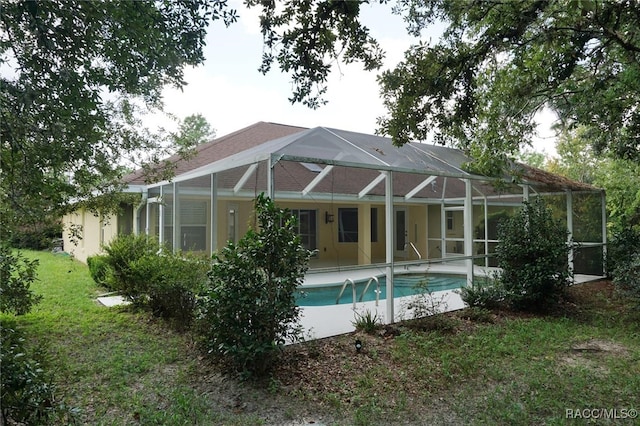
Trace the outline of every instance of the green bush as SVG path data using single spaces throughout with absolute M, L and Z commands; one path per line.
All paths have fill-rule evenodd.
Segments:
M 89 256 L 87 259 L 87 263 L 89 270 L 91 276 L 95 283 L 101 286 L 109 288 L 113 290 L 113 288 L 111 288 L 112 282 L 109 282 L 110 268 L 108 258 L 106 255 L 96 255 L 94 256 Z
M 50 377 L 45 371 L 38 356 L 28 356 L 28 350 L 25 346 L 25 340 L 13 327 L 3 324 L 0 328 L 0 366 L 0 393 L 2 424 L 46 425 L 53 424 L 71 424 L 73 411 L 68 409 L 61 403 L 56 400 L 55 388 Z
M 368 334 L 372 334 L 376 332 L 382 325 L 382 319 L 377 313 L 373 313 L 368 309 L 362 313 L 354 312 L 355 316 L 355 319 L 352 323 L 356 330 L 364 332 Z
M 11 237 L 11 243 L 12 247 L 16 248 L 38 250 L 42 250 L 52 248 L 53 240 L 62 238 L 62 224 L 57 220 L 49 220 L 41 223 L 20 227 L 12 230 Z
M 19 252 L 15 252 L 5 244 L 0 243 L 0 312 L 9 313 L 20 315 L 28 313 L 36 303 L 37 304 L 43 297 L 35 294 L 30 288 L 31 284 L 36 280 L 38 260 L 29 260 L 23 257 Z
M 466 286 L 461 288 L 457 291 L 460 295 L 462 300 L 471 308 L 494 309 L 499 307 L 505 301 L 505 291 L 501 284 L 499 277 L 495 276 L 493 280 L 485 279 L 475 280 L 471 286 Z
M 615 275 L 613 281 L 617 288 L 622 294 L 630 299 L 634 303 L 636 307 L 640 309 L 640 254 L 636 253 L 627 263 L 619 263 L 615 271 Z
M 300 311 L 296 304 L 295 291 L 302 280 L 307 269 L 310 252 L 302 246 L 296 231 L 296 221 L 289 211 L 277 208 L 269 198 L 261 194 L 254 202 L 260 230 L 250 230 L 236 245 L 230 242 L 215 258 L 208 284 L 198 299 L 197 328 L 209 353 L 219 360 L 228 362 L 236 369 L 246 374 L 263 375 L 272 368 L 278 346 L 286 341 L 295 341 L 300 337 L 301 331 L 298 323 Z
M 137 307 L 144 306 L 148 300 L 150 280 L 150 274 L 155 274 L 157 268 L 161 263 L 157 256 L 160 251 L 160 245 L 156 239 L 145 235 L 120 235 L 104 248 L 106 255 L 106 261 L 112 272 L 108 277 L 108 287 L 113 289 L 132 302 Z
M 568 231 L 561 221 L 554 219 L 551 211 L 539 197 L 533 203 L 527 203 L 512 216 L 502 221 L 498 231 L 499 242 L 496 248 L 496 256 L 498 260 L 498 267 L 502 270 L 499 275 L 500 282 L 505 291 L 505 300 L 515 309 L 536 310 L 547 309 L 558 302 L 571 281 L 572 273 L 568 266 L 568 254 L 571 246 L 567 243 Z
M 175 254 L 168 250 L 161 252 L 159 243 L 155 239 L 145 236 L 121 235 L 104 248 L 106 255 L 98 257 L 98 264 L 105 263 L 96 267 L 98 274 L 106 269 L 105 278 L 108 287 L 118 291 L 138 308 L 147 307 L 157 316 L 176 321 L 176 325 L 182 328 L 187 327 L 192 321 L 195 305 L 195 293 L 207 280 L 207 272 L 210 268 L 209 262 L 182 254 Z
M 607 272 L 609 276 L 614 277 L 619 266 L 623 264 L 626 268 L 631 263 L 633 258 L 638 254 L 640 254 L 640 231 L 630 227 L 627 227 L 614 234 L 607 245 L 607 253 L 606 260 Z
M 193 319 L 195 307 L 195 293 L 207 282 L 207 273 L 211 267 L 209 261 L 204 261 L 187 255 L 166 253 L 166 255 L 158 256 L 150 264 L 155 264 L 155 272 L 150 270 L 150 281 L 148 295 L 148 303 L 154 315 L 174 320 L 177 326 L 184 328 L 190 325 Z M 152 257 L 145 257 L 146 261 Z

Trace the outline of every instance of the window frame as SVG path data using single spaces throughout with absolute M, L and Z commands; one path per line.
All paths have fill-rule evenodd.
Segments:
M 358 207 L 344 207 L 342 208 L 338 208 L 338 243 L 358 243 L 359 239 L 358 226 Z M 344 228 L 348 226 L 348 230 Z
M 318 249 L 318 209 L 291 209 L 290 213 L 297 218 L 296 232 L 301 239 L 301 242 L 307 250 L 313 251 Z M 310 226 L 309 232 L 305 233 L 301 232 L 301 222 L 302 224 L 301 215 L 308 215 L 310 219 L 308 222 Z M 304 244 L 305 236 L 308 237 L 308 243 Z

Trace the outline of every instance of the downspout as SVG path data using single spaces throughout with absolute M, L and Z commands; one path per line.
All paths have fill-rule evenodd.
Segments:
M 140 214 L 143 207 L 147 205 L 148 193 L 147 187 L 142 190 L 142 197 L 140 203 L 135 207 L 134 214 L 133 231 L 134 235 L 140 235 Z

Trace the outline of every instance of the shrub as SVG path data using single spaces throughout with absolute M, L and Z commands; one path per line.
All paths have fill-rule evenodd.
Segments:
M 192 322 L 195 305 L 195 291 L 206 282 L 209 263 L 188 255 L 176 254 L 169 251 L 160 252 L 160 246 L 157 240 L 144 236 L 123 235 L 116 238 L 110 245 L 105 247 L 106 256 L 94 257 L 93 263 L 99 263 L 95 266 L 97 276 L 104 272 L 107 286 L 119 292 L 137 307 L 149 307 L 155 316 L 176 320 L 176 325 L 182 328 L 186 327 Z
M 54 239 L 62 238 L 62 224 L 57 220 L 50 219 L 44 222 L 35 224 L 22 226 L 12 230 L 11 239 L 11 245 L 15 248 L 29 249 L 36 250 L 41 250 L 51 248 Z
M 457 291 L 460 295 L 462 300 L 470 307 L 473 308 L 494 309 L 499 307 L 505 300 L 505 291 L 498 277 L 496 275 L 493 280 L 485 279 L 475 280 L 471 286 L 466 286 L 461 288 Z
M 613 281 L 616 286 L 624 296 L 628 297 L 636 307 L 640 309 L 640 254 L 636 253 L 628 262 L 618 264 Z
M 446 296 L 434 296 L 433 292 L 429 289 L 428 279 L 424 279 L 417 283 L 414 287 L 415 294 L 402 303 L 402 312 L 399 317 L 403 317 L 407 314 L 411 314 L 413 319 L 426 318 L 424 317 L 434 316 L 447 310 Z
M 288 210 L 276 208 L 272 200 L 262 194 L 254 202 L 259 226 L 259 230 L 249 230 L 237 245 L 230 242 L 215 258 L 207 285 L 198 301 L 197 325 L 204 343 L 210 354 L 222 361 L 227 361 L 236 369 L 247 374 L 263 375 L 272 368 L 278 346 L 286 341 L 295 341 L 300 338 L 301 331 L 298 323 L 300 311 L 296 304 L 295 292 L 307 269 L 310 252 L 302 246 L 296 231 L 296 219 Z
M 150 278 L 148 294 L 148 303 L 154 315 L 174 320 L 178 327 L 185 328 L 191 324 L 194 315 L 196 292 L 207 282 L 207 273 L 210 268 L 210 262 L 195 258 L 187 255 L 167 253 L 156 257 L 151 264 L 155 264 L 155 269 L 150 272 Z M 153 257 L 145 257 L 147 261 Z
M 51 379 L 44 369 L 38 356 L 29 356 L 25 343 L 25 339 L 12 327 L 3 324 L 0 328 L 0 366 L 0 393 L 2 424 L 24 424 L 33 425 L 66 424 L 70 423 L 72 411 L 56 401 L 55 387 Z
M 607 272 L 610 277 L 615 277 L 618 266 L 623 265 L 626 267 L 631 263 L 634 256 L 640 253 L 640 231 L 630 227 L 627 227 L 614 234 L 607 245 L 607 254 L 606 258 Z
M 573 274 L 568 265 L 568 254 L 571 246 L 567 243 L 568 231 L 562 222 L 553 218 L 551 211 L 539 197 L 532 203 L 525 203 L 523 207 L 512 216 L 502 221 L 498 231 L 499 242 L 496 248 L 496 254 L 501 271 L 499 278 L 505 291 L 505 300 L 516 309 L 536 310 L 545 309 L 558 302 L 569 284 Z
M 0 312 L 9 313 L 20 315 L 28 313 L 36 303 L 37 304 L 43 297 L 35 294 L 30 288 L 31 285 L 36 279 L 38 260 L 29 260 L 24 258 L 19 252 L 15 252 L 5 244 L 0 244 Z
M 483 323 L 494 323 L 494 318 L 492 315 L 492 311 L 486 308 L 480 307 L 474 306 L 476 307 L 469 307 L 460 311 L 459 317 L 472 321 Z
M 119 292 L 137 307 L 144 306 L 148 298 L 150 275 L 156 274 L 156 269 L 161 263 L 158 257 L 160 246 L 157 240 L 145 235 L 120 235 L 104 248 L 107 262 L 112 271 L 107 282 L 109 287 Z
M 89 256 L 87 259 L 87 263 L 89 270 L 91 276 L 95 283 L 101 286 L 109 288 L 113 290 L 113 288 L 111 288 L 112 282 L 109 282 L 110 270 L 109 261 L 107 256 L 103 255 L 97 255 L 93 256 Z

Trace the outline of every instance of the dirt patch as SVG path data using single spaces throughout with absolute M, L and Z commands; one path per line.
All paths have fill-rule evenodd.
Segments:
M 596 339 L 591 339 L 591 340 L 581 343 L 573 345 L 571 349 L 573 352 L 580 353 L 600 353 L 604 355 L 612 355 L 623 356 L 627 355 L 629 351 L 625 346 L 615 342 Z
M 608 375 L 610 371 L 603 362 L 607 357 L 623 357 L 629 355 L 629 350 L 625 346 L 613 341 L 597 339 L 590 339 L 590 340 L 572 345 L 567 354 L 561 357 L 559 361 L 560 365 L 575 368 L 582 368 L 601 376 Z

